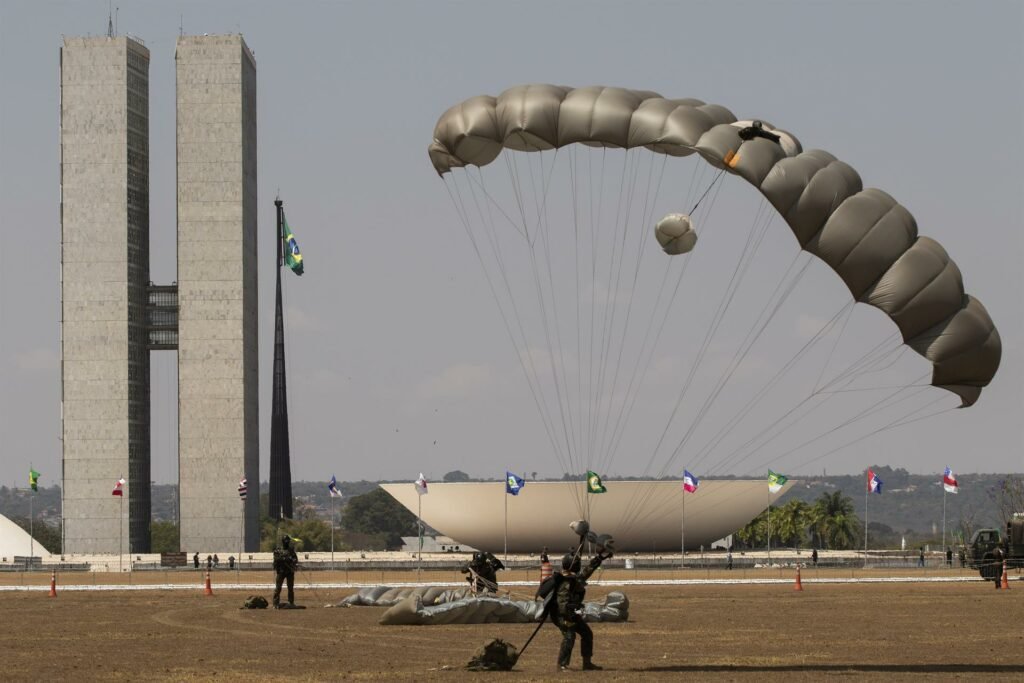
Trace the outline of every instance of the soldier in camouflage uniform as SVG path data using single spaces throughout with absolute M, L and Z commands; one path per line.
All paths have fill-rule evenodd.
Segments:
M 478 551 L 473 555 L 472 560 L 459 570 L 463 573 L 468 574 L 467 579 L 472 589 L 476 592 L 496 592 L 498 587 L 497 576 L 496 572 L 505 568 L 500 560 L 492 554 Z
M 581 640 L 581 653 L 583 660 L 583 670 L 598 670 L 602 668 L 592 662 L 593 648 L 593 633 L 589 625 L 585 623 L 582 612 L 586 589 L 586 582 L 606 557 L 602 552 L 591 559 L 586 568 L 581 570 L 581 561 L 578 553 L 571 553 L 564 556 L 562 563 L 562 577 L 558 584 L 555 599 L 557 603 L 556 624 L 562 632 L 562 641 L 558 658 L 559 669 L 563 671 L 568 669 L 577 634 Z
M 280 608 L 280 595 L 283 583 L 287 580 L 288 594 L 288 605 L 294 608 L 294 578 L 298 563 L 297 555 L 291 544 L 291 538 L 287 535 L 282 537 L 280 546 L 273 551 L 273 565 L 276 575 L 274 592 L 272 601 L 275 609 Z

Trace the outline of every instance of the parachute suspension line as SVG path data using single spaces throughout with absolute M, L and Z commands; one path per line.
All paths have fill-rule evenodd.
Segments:
M 725 168 L 721 168 L 715 176 L 711 183 L 705 190 L 701 196 L 699 197 L 689 213 L 693 214 L 710 191 L 714 187 L 725 172 Z
M 529 242 L 528 249 L 534 288 L 540 310 L 541 324 L 547 349 L 555 349 L 552 337 L 551 323 L 553 312 L 549 314 L 549 307 L 546 299 L 537 256 L 537 236 L 542 236 L 540 247 L 544 248 L 543 236 L 546 232 L 544 225 L 543 200 L 537 198 L 537 182 L 527 153 L 527 169 L 530 175 L 530 184 L 534 191 L 534 204 L 537 210 L 537 226 L 534 239 Z M 567 455 L 567 462 L 572 463 L 574 460 L 571 429 L 567 420 L 565 403 L 563 398 L 559 371 L 556 365 L 556 356 L 550 351 L 547 355 L 547 364 L 551 374 L 562 430 L 559 439 L 564 439 Z M 525 207 L 520 204 L 520 213 L 525 216 Z M 542 176 L 540 187 L 544 188 L 544 180 Z M 540 162 L 543 177 L 543 158 Z M 518 176 L 518 162 L 514 166 Z M 552 293 L 552 307 L 555 306 Z M 557 328 L 557 316 L 554 323 Z
M 707 331 L 685 381 L 666 425 L 655 447 L 647 466 L 648 471 L 653 465 L 658 451 L 661 447 L 688 391 L 719 327 L 732 300 L 733 289 L 738 286 L 737 278 L 738 274 L 744 271 L 743 266 L 747 259 L 747 252 L 750 248 L 753 234 L 757 227 L 756 218 L 748 234 L 747 242 L 739 258 L 724 292 L 719 302 Z
M 812 395 L 817 393 L 823 377 L 830 364 L 836 349 L 845 331 L 847 325 L 852 315 L 849 314 L 844 316 L 841 328 L 835 339 L 828 356 L 823 364 L 818 376 L 813 386 Z M 854 306 L 849 306 L 847 310 L 851 314 Z
M 644 473 L 650 473 L 657 457 L 659 451 L 669 431 L 690 388 L 705 355 L 710 347 L 710 343 L 727 310 L 728 288 L 715 311 L 714 321 L 707 331 L 696 359 L 690 366 L 690 370 L 656 445 L 653 449 L 644 469 Z M 624 518 L 628 519 L 631 514 L 635 514 L 649 498 L 654 488 L 648 483 L 637 488 L 624 509 Z M 731 286 L 744 261 L 746 251 L 750 249 L 751 239 L 757 228 L 758 218 L 755 218 L 751 225 L 744 251 L 735 267 L 730 282 Z M 712 197 L 711 205 L 706 211 L 706 218 L 710 218 L 722 185 L 718 186 Z M 667 469 L 669 462 L 662 469 L 662 476 Z M 629 522 L 626 522 L 625 528 L 629 528 Z
M 632 410 L 631 406 L 640 387 L 637 383 L 637 372 L 645 356 L 653 358 L 654 347 L 648 349 L 647 343 L 659 309 L 659 305 L 669 273 L 670 260 L 666 261 L 666 265 L 655 303 L 646 326 L 644 334 L 636 360 L 630 373 L 624 397 L 620 405 L 610 437 L 606 442 L 604 455 L 598 461 L 599 467 L 603 470 L 610 466 L 622 434 L 628 422 Z M 618 368 L 622 361 L 622 356 L 625 345 L 625 335 L 629 328 L 633 299 L 637 288 L 642 255 L 647 242 L 648 230 L 642 229 L 638 231 L 640 238 L 638 245 L 629 305 L 623 330 L 623 341 L 619 349 L 616 377 L 613 381 L 612 391 L 613 395 L 617 384 Z M 667 155 L 663 155 L 657 183 L 654 187 L 653 196 L 646 191 L 640 226 L 647 226 L 652 220 L 654 211 L 664 178 Z M 653 155 L 652 165 L 648 172 L 649 180 L 653 180 Z M 632 393 L 633 401 L 629 400 Z M 653 183 L 649 182 L 648 187 Z
M 787 450 L 787 454 L 792 454 L 844 428 L 869 417 L 883 410 L 887 410 L 916 396 L 927 390 L 931 386 L 923 386 L 901 398 L 894 400 L 899 394 L 904 392 L 906 388 L 900 388 L 889 394 L 876 404 L 869 406 L 852 417 L 816 436 L 801 443 L 795 447 Z M 830 454 L 898 424 L 936 402 L 931 400 L 925 407 L 913 409 L 906 413 L 901 415 L 887 425 L 866 434 L 861 435 L 823 454 L 813 457 L 801 466 L 814 462 Z M 758 471 L 764 469 L 773 461 L 769 458 L 761 463 L 753 470 Z M 937 400 L 941 400 L 947 397 L 941 396 Z
M 647 375 L 654 357 L 654 353 L 669 321 L 669 313 L 675 303 L 690 263 L 690 259 L 684 260 L 674 287 L 666 305 L 664 314 L 657 315 L 663 296 L 667 290 L 666 285 L 674 262 L 670 259 L 666 264 L 661 284 L 657 289 L 657 296 L 652 311 L 650 324 L 644 334 L 644 340 L 634 368 L 633 377 L 637 376 L 636 370 L 643 360 L 643 372 L 639 374 L 640 380 L 632 399 L 628 399 L 629 405 L 624 422 L 628 422 L 640 393 L 640 386 Z M 682 204 L 688 204 L 696 184 L 698 170 L 701 178 L 707 166 L 703 164 L 693 164 L 693 170 L 690 174 L 690 181 L 686 191 L 686 198 Z M 643 349 L 647 348 L 647 342 L 655 318 L 661 319 L 644 361 Z M 613 437 L 612 452 L 616 452 L 625 431 L 625 423 L 617 437 Z M 668 155 L 665 155 L 662 169 L 664 173 Z M 658 188 L 663 179 L 658 179 Z
M 608 301 L 603 308 L 599 330 L 600 338 L 600 352 L 598 358 L 598 370 L 596 390 L 596 402 L 594 428 L 591 437 L 592 446 L 595 452 L 601 447 L 598 438 L 599 423 L 604 422 L 603 413 L 605 402 L 605 382 L 607 370 L 607 362 L 618 295 L 618 281 L 614 277 L 616 270 L 616 261 L 620 263 L 624 255 L 620 255 L 619 248 L 618 230 L 622 221 L 624 198 L 627 192 L 627 178 L 632 176 L 630 162 L 637 157 L 627 149 L 624 153 L 614 220 L 611 225 L 612 236 L 611 251 L 608 261 L 607 282 L 606 286 Z M 625 242 L 625 230 L 623 230 L 623 253 Z
M 642 229 L 636 230 L 636 255 L 633 265 L 632 280 L 630 284 L 616 359 L 613 365 L 612 381 L 609 396 L 608 414 L 604 422 L 598 449 L 593 455 L 602 469 L 611 456 L 610 446 L 611 442 L 608 433 L 614 415 L 620 418 L 624 407 L 624 401 L 620 401 L 617 407 L 613 405 L 619 378 L 631 318 L 645 240 L 648 232 L 645 228 L 649 223 L 648 210 L 650 206 L 649 190 L 654 173 L 654 155 L 649 155 L 650 163 L 647 173 L 648 180 L 644 194 L 644 204 L 641 210 L 640 225 Z M 618 292 L 618 283 L 626 253 L 626 243 L 635 192 L 631 192 L 623 224 L 623 257 L 620 261 L 620 265 L 616 288 Z M 632 187 L 635 191 L 640 165 L 638 160 Z
M 802 267 L 791 278 L 791 272 L 801 256 L 802 251 L 791 262 L 757 318 L 738 348 L 713 392 L 708 398 L 709 402 L 715 400 L 747 357 L 754 344 L 758 341 L 804 276 L 811 263 L 810 257 L 806 258 Z M 714 447 L 740 422 L 750 413 L 742 410 L 739 414 L 734 415 L 705 446 L 698 450 L 692 464 L 697 465 L 701 464 Z M 697 419 L 706 414 L 703 408 Z M 681 442 L 677 449 L 678 453 L 685 442 Z
M 543 425 L 556 456 L 560 458 L 558 442 L 554 434 L 553 425 L 549 425 L 548 412 L 528 344 L 526 346 L 524 355 L 517 341 L 507 314 L 494 283 L 494 279 L 488 267 L 476 238 L 473 233 L 467 210 L 454 172 L 451 179 L 457 193 L 453 195 L 451 188 L 445 178 L 445 186 L 460 218 L 475 253 L 480 263 L 490 290 L 501 315 L 507 333 L 515 351 L 529 388 L 541 417 Z M 498 259 L 498 267 L 511 300 L 511 305 L 515 313 L 516 322 L 525 344 L 525 335 L 510 284 L 500 259 Z
M 784 425 L 774 434 L 762 441 L 745 456 L 738 458 L 740 454 L 766 434 L 775 429 L 794 412 L 816 397 L 822 395 L 822 389 L 813 391 L 806 397 L 774 422 L 763 429 L 732 451 L 724 458 L 720 460 L 717 467 L 718 471 L 735 465 L 749 457 L 755 452 L 764 448 L 769 443 L 787 431 L 829 401 L 832 396 L 828 395 L 820 402 L 788 424 Z M 869 360 L 888 340 L 883 341 L 859 359 L 852 363 L 851 367 L 864 365 L 865 359 Z M 856 302 L 851 300 L 841 313 L 852 308 Z M 830 331 L 823 327 L 821 331 L 822 338 Z M 711 446 L 717 446 L 722 438 L 718 438 Z M 851 376 L 845 381 L 852 382 L 855 377 Z M 826 327 L 835 326 L 833 322 Z M 890 353 L 895 349 L 891 349 L 885 353 Z M 744 411 L 749 408 L 745 406 Z
M 580 226 L 579 205 L 579 197 L 577 188 L 578 176 L 578 153 L 577 146 L 573 145 L 568 160 L 573 227 L 574 285 L 576 322 L 575 326 L 576 338 L 576 359 L 575 363 L 576 385 L 576 406 L 579 411 L 578 420 L 578 433 L 574 434 L 581 451 L 586 448 L 583 435 L 585 417 L 582 410 L 583 402 L 582 371 L 582 328 L 580 286 L 580 243 L 579 230 Z

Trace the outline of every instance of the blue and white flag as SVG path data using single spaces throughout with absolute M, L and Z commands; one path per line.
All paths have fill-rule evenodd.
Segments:
M 341 497 L 342 495 L 340 491 L 338 490 L 335 476 L 332 473 L 332 477 L 328 485 L 328 490 L 331 497 Z
M 525 480 L 510 472 L 506 472 L 506 493 L 512 495 L 518 495 L 521 490 L 525 485 Z

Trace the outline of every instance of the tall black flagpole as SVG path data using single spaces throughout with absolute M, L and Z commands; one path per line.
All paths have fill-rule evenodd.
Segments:
M 269 496 L 269 516 L 274 519 L 286 518 L 291 519 L 293 515 L 290 464 L 283 322 L 281 276 L 281 268 L 283 264 L 283 202 L 278 198 L 275 202 L 277 216 L 276 227 L 277 256 L 276 269 L 276 298 L 272 409 Z

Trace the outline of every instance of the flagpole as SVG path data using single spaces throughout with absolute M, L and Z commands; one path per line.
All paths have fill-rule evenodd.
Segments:
M 864 568 L 867 569 L 868 541 L 868 500 L 870 489 L 870 481 L 869 479 L 865 489 L 865 507 L 864 530 L 865 539 L 864 540 Z M 871 470 L 865 471 L 865 476 L 868 477 L 868 472 Z
M 421 561 L 423 537 L 423 531 L 421 510 L 422 506 L 422 495 L 418 495 L 417 527 L 419 539 L 417 557 L 417 579 L 419 579 L 421 568 Z
M 31 567 L 32 563 L 32 559 L 34 556 L 34 522 L 33 503 L 34 497 L 30 488 L 29 497 L 30 495 L 30 549 L 29 566 Z
M 119 520 L 120 524 L 119 539 L 119 573 L 123 572 L 123 513 L 124 493 L 122 489 L 122 494 L 120 497 L 120 507 Z
M 945 551 L 946 545 L 946 495 L 945 482 L 943 482 L 943 533 L 942 550 Z
M 508 494 L 506 490 L 504 497 L 504 562 L 507 563 L 508 561 L 508 516 L 507 512 Z M 507 478 L 506 480 L 506 488 L 508 485 Z
M 681 538 L 681 570 L 684 566 L 685 556 L 685 508 L 686 492 L 684 488 L 682 494 L 683 497 L 682 502 L 682 515 Z
M 331 495 L 331 559 L 331 568 L 333 572 L 335 567 L 334 550 L 334 537 L 335 515 L 335 496 Z
M 771 566 L 770 556 L 771 548 L 771 526 L 770 519 L 771 497 L 771 490 L 769 489 L 768 505 L 767 512 L 767 526 L 768 524 L 767 542 L 768 566 Z

